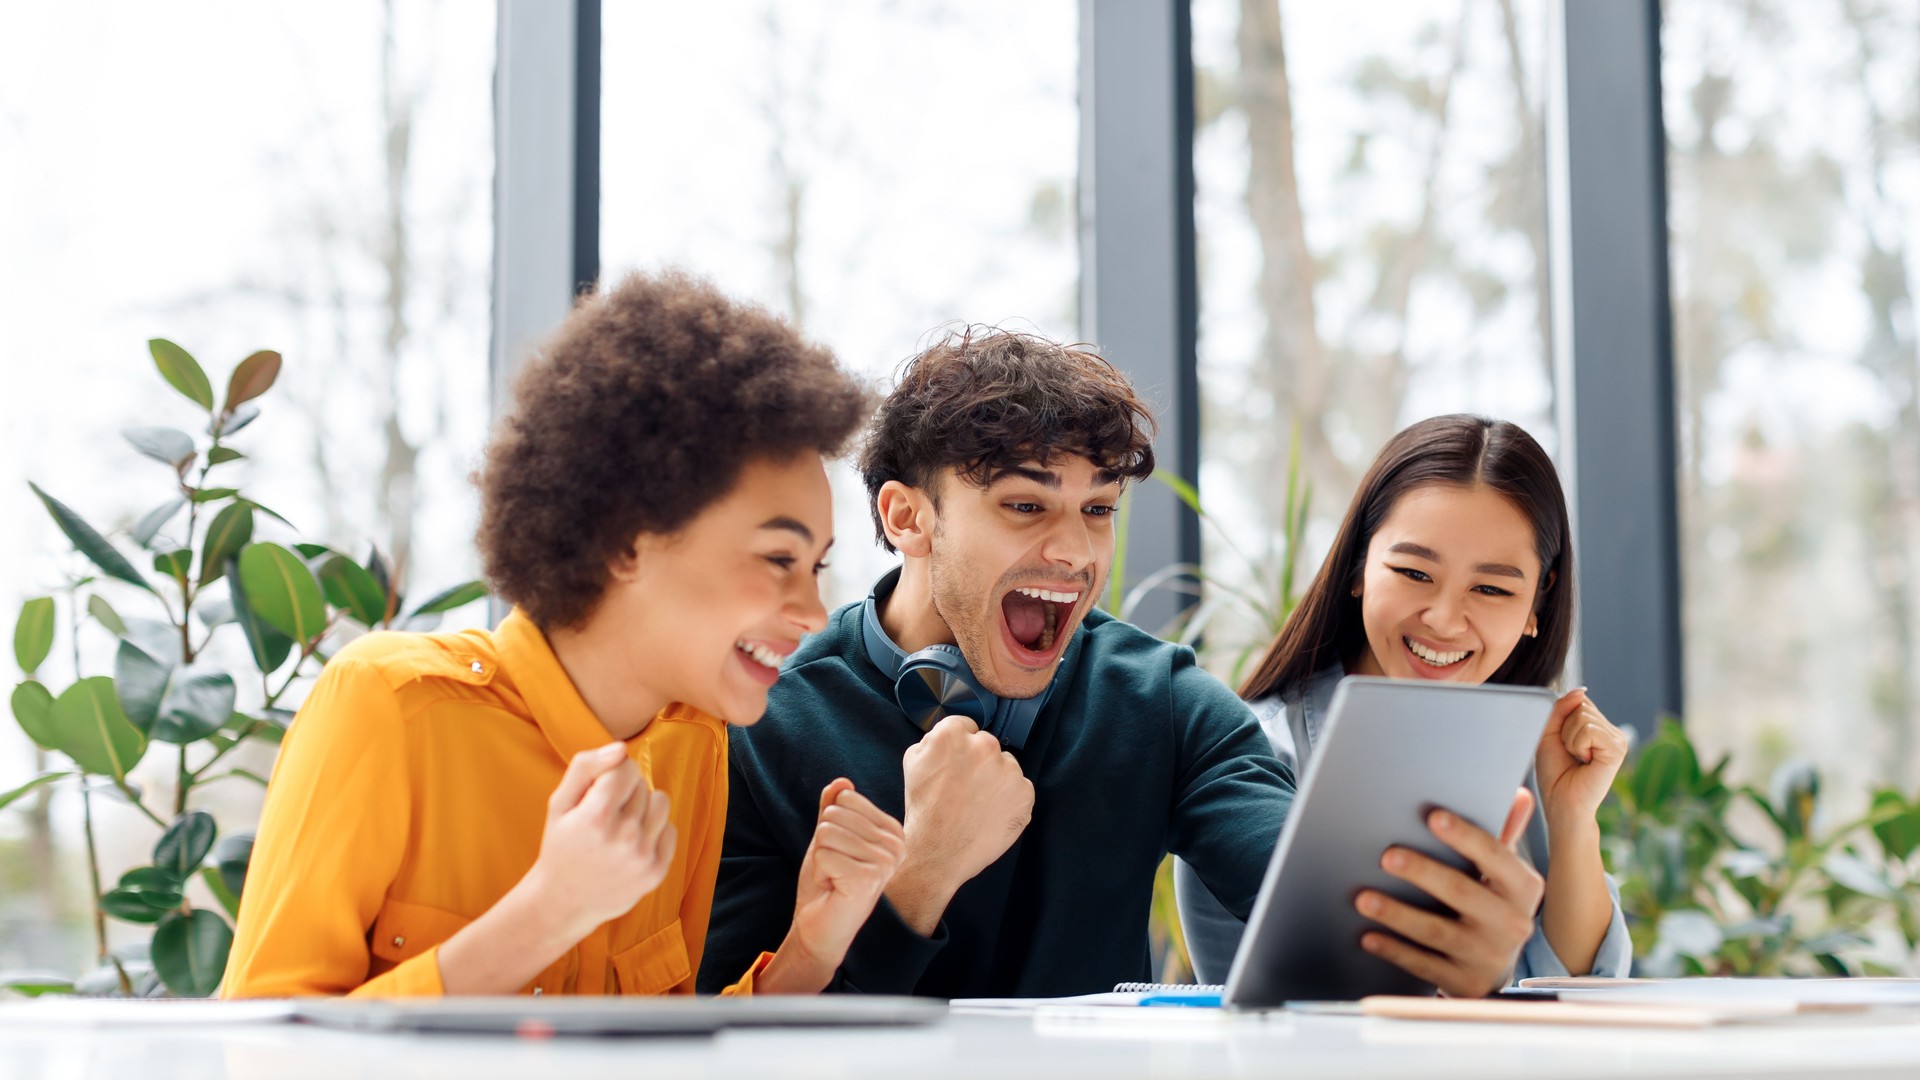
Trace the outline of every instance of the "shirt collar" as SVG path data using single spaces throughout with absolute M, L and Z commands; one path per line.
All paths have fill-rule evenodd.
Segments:
M 570 762 L 575 754 L 598 748 L 613 740 L 609 732 L 586 704 L 559 661 L 543 631 L 517 606 L 492 633 L 500 665 L 525 703 L 529 714 L 563 762 Z M 651 724 L 628 743 L 630 756 L 639 754 L 645 734 L 657 725 Z
M 1321 738 L 1333 695 L 1339 683 L 1346 675 L 1343 665 L 1335 663 L 1310 676 L 1302 690 L 1298 706 L 1308 745 L 1298 747 L 1303 762 Z

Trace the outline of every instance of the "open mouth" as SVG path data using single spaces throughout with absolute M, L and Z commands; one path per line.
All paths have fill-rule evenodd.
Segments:
M 1005 636 L 1016 660 L 1024 666 L 1041 667 L 1051 663 L 1068 636 L 1075 612 L 1083 595 L 1081 590 L 1060 591 L 1033 587 L 1020 587 L 1005 593 L 1001 603 Z
M 1428 647 L 1410 637 L 1403 636 L 1402 640 L 1409 653 L 1418 661 L 1418 665 L 1436 671 L 1450 670 L 1458 667 L 1474 654 L 1472 650 L 1456 651 L 1440 651 Z
M 769 687 L 778 680 L 780 666 L 787 655 L 777 651 L 763 642 L 742 639 L 735 642 L 735 654 L 751 678 Z

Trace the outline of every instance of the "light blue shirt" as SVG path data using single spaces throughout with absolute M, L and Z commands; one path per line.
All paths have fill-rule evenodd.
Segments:
M 1174 885 L 1182 928 L 1199 983 L 1224 983 L 1244 929 L 1244 922 L 1230 914 L 1189 866 L 1176 859 Z M 1337 665 L 1314 675 L 1302 691 L 1284 700 L 1276 695 L 1253 702 L 1253 709 L 1276 754 L 1300 776 L 1323 732 L 1333 693 L 1344 673 Z M 1631 972 L 1632 945 L 1621 909 L 1617 885 L 1609 874 L 1606 882 L 1612 902 L 1611 921 L 1588 974 L 1600 977 L 1625 977 Z M 1571 972 L 1553 950 L 1536 915 L 1536 929 L 1519 956 L 1512 978 L 1567 976 Z M 1526 829 L 1524 854 L 1544 875 L 1547 871 L 1547 836 L 1538 793 L 1535 789 L 1535 812 Z M 1527 786 L 1536 787 L 1530 775 Z

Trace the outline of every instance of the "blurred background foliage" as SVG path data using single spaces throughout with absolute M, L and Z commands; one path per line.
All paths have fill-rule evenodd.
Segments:
M 341 644 L 371 629 L 431 629 L 442 614 L 486 597 L 480 582 L 462 582 L 408 608 L 401 581 L 377 547 L 360 562 L 323 544 L 259 539 L 292 526 L 236 476 L 249 456 L 234 443 L 262 414 L 261 400 L 282 374 L 282 355 L 263 349 L 238 362 L 220 396 L 202 367 L 185 349 L 164 338 L 147 343 L 159 376 L 193 406 L 194 426 L 204 426 L 204 439 L 161 422 L 180 410 L 157 398 L 147 424 L 121 430 L 130 449 L 164 467 L 163 497 L 121 536 L 104 534 L 67 503 L 29 483 L 74 554 L 62 595 L 31 598 L 20 607 L 13 638 L 14 658 L 25 677 L 10 693 L 12 716 L 35 748 L 39 775 L 0 796 L 0 809 L 25 801 L 34 821 L 44 821 L 49 798 L 60 788 L 74 788 L 81 807 L 95 968 L 86 972 L 0 972 L 0 986 L 25 994 L 204 997 L 215 992 L 224 972 L 252 848 L 251 817 L 222 829 L 195 792 L 226 780 L 264 787 L 269 767 L 228 756 L 247 748 L 276 746 L 294 715 L 282 702 L 295 685 L 312 678 Z M 151 849 L 149 862 L 102 874 L 101 839 L 107 830 Z M 88 675 L 80 644 L 82 627 L 93 628 L 117 641 L 109 674 Z M 61 639 L 72 651 L 74 680 L 58 691 L 41 680 L 41 669 Z M 132 773 L 147 755 L 167 758 L 164 785 L 150 792 Z M 102 798 L 133 808 L 139 818 L 97 825 L 94 806 Z M 107 922 L 153 927 L 151 939 L 114 944 L 108 938 Z

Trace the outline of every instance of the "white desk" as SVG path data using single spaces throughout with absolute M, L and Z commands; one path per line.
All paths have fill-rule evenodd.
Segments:
M 900 1029 L 752 1031 L 695 1039 L 548 1040 L 366 1035 L 284 1024 L 189 1028 L 0 1030 L 0 1077 L 55 1080 L 130 1080 L 136 1078 L 267 1080 L 352 1077 L 576 1078 L 745 1077 L 754 1080 L 934 1077 L 998 1080 L 1077 1077 L 1496 1077 L 1535 1078 L 1753 1076 L 1839 1078 L 1920 1076 L 1920 1026 L 1734 1027 L 1692 1032 L 1456 1025 L 1324 1016 L 1233 1017 L 1217 1023 L 1163 1016 L 1175 1010 L 1148 1010 L 1155 1015 L 1096 1022 L 1036 1021 L 1033 1017 L 956 1015 L 932 1027 Z

